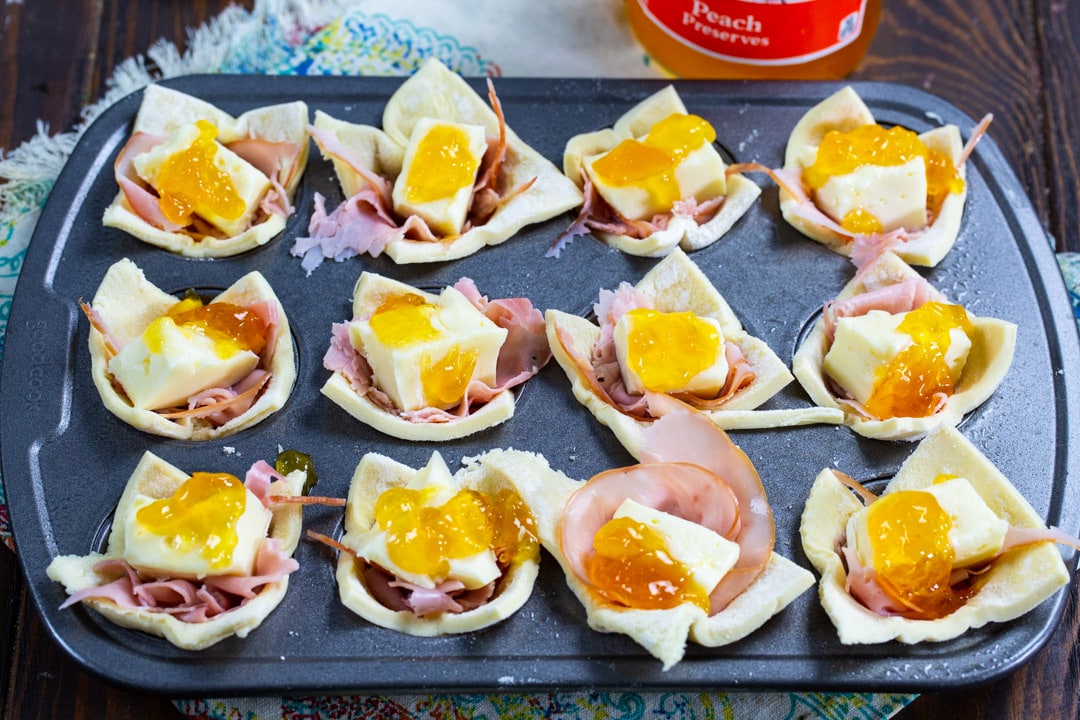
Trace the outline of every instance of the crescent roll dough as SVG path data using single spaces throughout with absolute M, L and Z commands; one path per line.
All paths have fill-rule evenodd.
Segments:
M 838 91 L 809 110 L 793 128 L 786 147 L 783 171 L 795 182 L 803 183 L 804 171 L 814 164 L 823 138 L 831 131 L 848 132 L 860 126 L 876 124 L 874 115 L 850 85 Z M 953 246 L 959 231 L 968 187 L 964 181 L 961 191 L 948 193 L 936 214 L 931 211 L 930 224 L 916 227 L 904 226 L 908 238 L 888 246 L 901 258 L 912 265 L 935 266 Z M 838 230 L 842 218 L 830 217 L 812 191 L 808 199 L 796 197 L 781 184 L 780 195 L 780 209 L 785 219 L 803 234 L 844 256 L 852 256 L 854 234 Z M 965 177 L 965 168 L 962 160 L 964 147 L 958 127 L 950 124 L 923 133 L 918 136 L 929 150 L 940 152 L 952 161 L 962 182 Z M 867 195 L 888 194 L 888 188 L 879 177 L 875 182 L 860 191 Z M 806 212 L 806 203 L 817 206 L 817 212 Z
M 89 341 L 92 378 L 104 405 L 112 414 L 137 429 L 157 435 L 186 440 L 206 440 L 224 437 L 256 424 L 281 408 L 291 393 L 297 375 L 292 337 L 287 316 L 273 290 L 260 272 L 252 272 L 242 277 L 212 300 L 240 305 L 265 304 L 275 316 L 276 328 L 261 356 L 260 367 L 269 373 L 269 378 L 246 410 L 222 423 L 196 414 L 169 419 L 159 412 L 135 406 L 124 392 L 109 368 L 109 360 L 126 344 L 138 338 L 153 321 L 166 313 L 178 300 L 149 281 L 135 263 L 125 258 L 113 264 L 107 272 L 95 295 L 90 307 L 97 319 L 90 324 Z
M 651 233 L 644 237 L 595 228 L 588 231 L 608 244 L 630 255 L 653 257 L 664 256 L 678 246 L 687 252 L 707 247 L 724 235 L 747 211 L 760 194 L 760 187 L 739 173 L 725 174 L 726 166 L 718 154 L 714 159 L 715 165 L 696 179 L 701 182 L 709 182 L 719 194 L 707 198 L 698 196 L 696 202 L 702 204 L 718 200 L 722 201 L 718 209 L 702 218 L 697 218 L 687 210 L 668 210 L 666 225 L 655 227 Z M 621 116 L 612 127 L 574 136 L 566 144 L 563 159 L 563 173 L 584 189 L 589 161 L 611 151 L 625 141 L 642 139 L 658 123 L 673 115 L 687 115 L 688 111 L 674 87 L 667 86 L 637 104 Z M 599 202 L 599 198 L 591 198 L 591 202 Z
M 815 479 L 802 514 L 800 532 L 805 553 L 820 575 L 819 598 L 845 644 L 897 641 L 908 643 L 949 640 L 991 622 L 1004 622 L 1018 617 L 1037 606 L 1070 580 L 1068 572 L 1053 542 L 1040 542 L 1015 548 L 991 561 L 988 572 L 978 576 L 979 591 L 951 614 L 930 621 L 878 614 L 866 608 L 845 589 L 846 571 L 838 550 L 844 538 L 848 519 L 864 507 L 832 469 L 823 470 Z M 884 495 L 895 491 L 925 489 L 942 475 L 966 478 L 993 513 L 1017 528 L 1044 528 L 1044 521 L 1001 472 L 959 432 L 951 427 L 939 428 L 922 441 L 885 488 Z
M 495 580 L 492 596 L 477 606 L 462 612 L 440 611 L 421 615 L 406 609 L 394 609 L 379 601 L 365 575 L 369 563 L 355 552 L 340 552 L 336 573 L 341 601 L 349 609 L 376 625 L 412 635 L 429 636 L 464 633 L 492 625 L 512 615 L 529 599 L 539 568 L 539 546 L 535 545 L 531 552 L 522 553 L 506 566 L 500 562 L 500 573 Z M 425 468 L 413 469 L 380 454 L 367 453 L 357 467 L 351 482 L 345 516 L 345 533 L 340 543 L 351 550 L 360 547 L 385 546 L 385 541 L 371 535 L 380 531 L 375 515 L 377 501 L 387 490 L 407 488 L 436 493 L 440 499 L 462 490 L 478 492 L 489 502 L 496 502 L 500 491 L 513 490 L 513 486 L 497 467 L 489 467 L 488 458 L 528 458 L 528 453 L 496 450 L 473 459 L 468 466 L 451 475 L 440 455 L 435 452 Z M 460 578 L 451 567 L 448 581 Z
M 824 359 L 831 345 L 823 317 L 816 322 L 813 329 L 796 352 L 792 364 L 793 373 L 816 405 L 843 412 L 843 422 L 860 435 L 884 440 L 916 440 L 943 426 L 956 426 L 965 414 L 975 409 L 991 396 L 1007 374 L 1013 356 L 1017 328 L 1015 324 L 998 319 L 978 317 L 968 313 L 973 331 L 971 338 L 972 345 L 960 376 L 944 405 L 936 412 L 926 417 L 897 417 L 878 419 L 861 414 L 849 404 L 839 402 L 823 370 Z M 840 302 L 871 292 L 898 286 L 906 281 L 920 283 L 925 282 L 918 273 L 891 252 L 886 252 L 856 275 L 840 292 L 835 301 Z M 928 291 L 931 300 L 945 301 L 944 296 L 931 286 Z
M 82 602 L 114 623 L 164 638 L 178 647 L 189 650 L 203 649 L 233 635 L 243 638 L 262 623 L 283 599 L 289 584 L 289 575 L 285 574 L 280 580 L 259 586 L 256 595 L 239 606 L 200 622 L 186 622 L 169 613 L 139 608 L 125 608 L 105 598 L 86 598 Z M 88 588 L 101 586 L 116 579 L 116 574 L 104 574 L 94 569 L 100 562 L 123 557 L 126 542 L 124 518 L 134 511 L 133 502 L 138 495 L 156 499 L 170 497 L 189 477 L 185 472 L 147 451 L 133 472 L 118 503 L 105 553 L 93 552 L 85 556 L 67 555 L 55 557 L 46 570 L 49 578 L 62 584 L 69 595 Z M 278 542 L 280 551 L 286 556 L 291 556 L 298 543 L 302 529 L 302 508 L 300 504 L 279 503 L 272 506 L 268 537 Z M 300 495 L 306 476 L 302 471 L 294 471 L 283 480 L 275 480 L 270 486 L 270 495 Z
M 460 233 L 447 235 L 436 231 L 434 237 L 419 239 L 392 231 L 404 224 L 411 213 L 391 207 L 371 208 L 371 216 L 392 212 L 397 218 L 377 218 L 377 227 L 391 239 L 370 248 L 341 244 L 332 235 L 324 237 L 313 218 L 311 238 L 299 239 L 292 254 L 305 256 L 304 265 L 310 272 L 325 256 L 340 259 L 364 252 L 385 253 L 399 264 L 448 261 L 473 254 L 484 247 L 505 242 L 525 226 L 546 220 L 581 204 L 581 193 L 553 164 L 522 140 L 482 98 L 461 77 L 433 58 L 394 92 L 384 110 L 381 128 L 351 123 L 316 111 L 313 136 L 325 156 L 332 160 L 347 204 L 362 190 L 382 186 L 376 194 L 389 206 L 389 193 L 404 166 L 413 130 L 433 121 L 469 125 L 495 147 L 505 140 L 505 154 L 492 187 L 502 199 L 487 218 L 475 223 L 467 223 Z M 486 165 L 481 165 L 477 175 L 483 175 Z

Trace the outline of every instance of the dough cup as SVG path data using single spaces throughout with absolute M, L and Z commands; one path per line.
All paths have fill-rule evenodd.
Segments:
M 200 650 L 233 635 L 243 638 L 262 623 L 284 598 L 289 582 L 288 574 L 279 581 L 264 585 L 256 596 L 240 606 L 200 623 L 185 622 L 167 613 L 140 609 L 122 608 L 110 600 L 88 599 L 81 602 L 118 625 L 162 637 L 178 647 L 188 650 Z M 49 578 L 62 584 L 69 595 L 86 588 L 100 586 L 114 579 L 100 574 L 93 569 L 97 563 L 122 556 L 125 545 L 125 524 L 121 519 L 129 515 L 135 495 L 144 495 L 156 499 L 168 497 L 189 478 L 188 474 L 147 451 L 133 472 L 117 505 L 105 553 L 93 552 L 86 556 L 68 555 L 55 557 L 46 570 Z M 279 540 L 282 551 L 290 557 L 297 546 L 302 530 L 302 505 L 282 503 L 274 506 L 267 537 Z M 270 495 L 300 495 L 307 475 L 297 471 L 271 484 Z
M 1069 575 L 1058 548 L 1050 541 L 1015 548 L 992 561 L 988 572 L 980 576 L 980 590 L 960 608 L 941 619 L 921 620 L 879 615 L 866 608 L 845 590 L 846 572 L 837 549 L 844 537 L 848 518 L 865 507 L 829 468 L 816 477 L 802 514 L 800 531 L 804 552 L 820 575 L 819 598 L 844 644 L 878 643 L 896 640 L 906 643 L 949 640 L 991 622 L 1006 622 L 1027 613 L 1069 581 Z M 991 510 L 1017 528 L 1044 528 L 1043 520 L 1001 472 L 958 431 L 951 427 L 942 427 L 923 440 L 886 487 L 883 494 L 903 490 L 928 488 L 941 473 L 966 478 Z

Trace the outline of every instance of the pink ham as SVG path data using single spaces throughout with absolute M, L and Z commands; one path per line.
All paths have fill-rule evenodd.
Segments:
M 827 337 L 832 338 L 835 332 L 836 323 L 840 318 L 861 316 L 873 310 L 880 310 L 893 314 L 908 312 L 916 309 L 932 299 L 933 289 L 926 280 L 920 277 L 910 277 L 900 282 L 875 288 L 842 300 L 829 301 L 824 307 L 823 316 Z
M 546 338 L 546 324 L 543 314 L 525 297 L 490 300 L 480 294 L 471 278 L 462 278 L 453 287 L 460 292 L 486 317 L 499 327 L 507 330 L 507 337 L 500 349 L 497 365 L 496 387 L 514 386 L 523 382 L 543 368 L 551 358 L 551 351 Z
M 495 582 L 469 591 L 460 580 L 446 580 L 431 589 L 396 578 L 393 574 L 362 559 L 358 559 L 363 565 L 363 583 L 375 600 L 388 609 L 398 612 L 409 612 L 421 618 L 435 616 L 446 613 L 457 614 L 473 610 L 487 603 L 494 596 Z
M 739 545 L 740 554 L 736 565 L 710 593 L 710 615 L 720 612 L 760 574 L 772 552 L 775 530 L 772 514 L 756 470 L 743 452 L 714 424 L 696 414 L 676 413 L 667 415 L 646 429 L 646 444 L 641 453 L 642 464 L 607 471 L 592 478 L 568 499 L 560 526 L 560 546 L 574 574 L 587 584 L 586 559 L 593 554 L 593 539 L 596 533 L 614 514 L 617 508 L 628 498 L 647 506 L 705 526 Z
M 775 539 L 775 523 L 760 478 L 752 462 L 727 434 L 707 419 L 697 414 L 672 413 L 645 429 L 646 446 L 639 455 L 643 462 L 686 462 L 698 464 L 717 475 L 730 487 L 738 502 L 741 523 L 736 535 L 727 538 L 739 543 L 740 553 L 737 563 L 710 595 L 711 613 L 719 612 L 756 579 L 770 558 Z
M 260 459 L 248 469 L 244 481 L 245 487 L 255 495 L 265 507 L 269 508 L 271 504 L 270 493 L 270 485 L 276 481 L 284 481 L 284 477 L 272 466 L 264 460 Z
M 228 143 L 226 147 L 253 166 L 273 182 L 284 185 L 290 183 L 297 169 L 302 147 L 295 143 L 285 141 L 274 142 L 258 138 L 245 138 Z
M 161 209 L 159 197 L 137 175 L 133 161 L 135 157 L 144 153 L 163 143 L 165 138 L 139 132 L 133 134 L 119 154 L 114 164 L 115 178 L 131 210 L 144 221 L 166 232 L 177 232 L 183 227 L 167 219 Z
M 123 573 L 120 577 L 102 586 L 85 588 L 74 593 L 61 605 L 61 609 L 89 599 L 108 601 L 123 609 L 138 609 L 172 614 L 184 622 L 204 622 L 243 605 L 257 594 L 260 588 L 280 581 L 299 568 L 298 562 L 282 552 L 279 540 L 266 538 L 258 550 L 255 573 L 251 576 L 233 577 L 209 577 L 200 582 L 186 579 L 155 579 L 143 580 L 137 570 L 120 558 L 110 558 L 95 565 L 94 570 L 101 574 Z

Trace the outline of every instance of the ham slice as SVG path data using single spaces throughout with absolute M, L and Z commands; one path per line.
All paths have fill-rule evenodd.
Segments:
M 710 614 L 717 614 L 753 582 L 764 568 L 771 554 L 775 536 L 773 517 L 757 472 L 745 454 L 713 423 L 697 414 L 673 412 L 658 420 L 646 430 L 646 444 L 641 453 L 642 464 L 607 471 L 592 478 L 571 496 L 566 505 L 560 527 L 560 546 L 574 574 L 589 584 L 585 561 L 593 552 L 593 538 L 627 497 L 647 506 L 699 524 L 737 543 L 740 551 L 737 563 L 710 593 Z
M 251 576 L 209 577 L 201 581 L 182 579 L 143 579 L 137 570 L 121 558 L 110 558 L 95 565 L 94 570 L 102 575 L 121 574 L 118 578 L 101 586 L 86 588 L 70 595 L 60 609 L 88 599 L 109 601 L 124 609 L 133 609 L 168 613 L 185 622 L 204 622 L 243 605 L 258 594 L 259 589 L 268 584 L 279 582 L 300 567 L 297 561 L 282 552 L 278 539 L 266 538 L 257 552 L 255 572 Z
M 184 227 L 167 219 L 161 209 L 159 197 L 136 173 L 133 161 L 135 157 L 148 151 L 164 142 L 165 138 L 140 132 L 133 134 L 119 154 L 114 164 L 114 175 L 128 205 L 133 212 L 146 222 L 166 232 L 177 232 Z
M 918 308 L 930 300 L 933 290 L 929 283 L 922 277 L 909 277 L 898 283 L 887 285 L 864 292 L 843 300 L 827 302 L 824 307 L 823 316 L 827 337 L 831 339 L 835 333 L 836 322 L 841 318 L 861 316 L 873 310 L 880 310 L 893 314 L 908 312 Z
M 445 613 L 459 614 L 473 610 L 487 603 L 494 594 L 495 582 L 469 591 L 460 580 L 447 580 L 432 588 L 427 588 L 399 579 L 384 569 L 360 559 L 364 566 L 363 573 L 364 584 L 375 600 L 388 609 L 399 612 L 410 612 L 418 617 L 434 616 Z
M 775 541 L 775 526 L 772 512 L 759 476 L 752 462 L 725 432 L 700 415 L 685 413 L 671 413 L 645 430 L 646 445 L 640 455 L 644 462 L 682 462 L 695 463 L 716 474 L 732 491 L 738 502 L 741 523 L 736 534 L 728 538 L 738 543 L 740 549 L 739 560 L 710 594 L 711 614 L 715 614 L 724 608 L 757 578 L 769 560 Z

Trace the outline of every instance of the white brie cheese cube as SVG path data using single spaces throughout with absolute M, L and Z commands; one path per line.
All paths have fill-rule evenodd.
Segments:
M 495 555 L 492 550 L 488 549 L 464 558 L 454 558 L 449 561 L 450 570 L 449 577 L 460 581 L 470 590 L 483 587 L 497 580 L 502 574 L 496 562 Z
M 903 319 L 903 314 L 893 314 L 880 310 L 872 310 L 862 316 L 840 318 L 837 323 L 833 342 L 823 361 L 823 369 L 826 374 L 860 403 L 865 404 L 872 394 L 877 377 L 878 369 L 887 365 L 897 355 L 912 343 L 911 336 L 896 330 Z
M 627 517 L 649 527 L 664 539 L 671 557 L 689 570 L 696 583 L 709 593 L 734 566 L 739 556 L 738 544 L 701 525 L 649 507 L 627 498 L 616 511 L 613 518 Z
M 135 407 L 153 410 L 186 405 L 188 397 L 205 389 L 231 386 L 253 371 L 259 362 L 259 356 L 248 350 L 223 351 L 212 338 L 175 323 L 171 318 L 164 316 L 157 319 L 138 337 L 128 343 L 109 361 L 108 369 Z
M 951 527 L 947 536 L 955 554 L 953 568 L 965 568 L 980 565 L 993 558 L 1000 552 L 1009 528 L 1009 522 L 995 514 L 967 480 L 963 478 L 953 478 L 940 482 L 936 482 L 922 490 L 934 496 L 940 506 L 951 518 Z M 848 520 L 847 537 L 851 538 L 860 561 L 865 567 L 872 567 L 873 550 L 870 542 L 867 525 L 867 510 L 861 510 Z
M 123 558 L 135 568 L 155 577 L 201 579 L 208 576 L 237 575 L 250 575 L 253 571 L 258 550 L 266 536 L 272 515 L 253 493 L 245 488 L 245 507 L 234 526 L 237 541 L 229 563 L 223 567 L 212 568 L 208 560 L 202 556 L 204 544 L 194 543 L 187 547 L 173 537 L 155 533 L 143 526 L 136 517 L 140 509 L 153 503 L 154 499 L 143 495 L 137 496 L 132 503 L 130 513 L 123 519 L 125 536 Z
M 237 235 L 247 229 L 263 195 L 271 186 L 270 180 L 255 167 L 221 144 L 214 141 L 213 165 L 230 179 L 237 195 L 244 205 L 244 212 L 237 218 L 223 218 L 205 198 L 184 196 L 192 206 L 193 213 L 220 230 L 227 236 Z M 192 123 L 181 126 L 160 144 L 134 158 L 133 164 L 137 174 L 160 193 L 176 190 L 162 187 L 161 171 L 166 162 L 176 154 L 186 151 L 201 136 L 198 126 Z
M 885 367 L 913 342 L 911 336 L 897 329 L 909 313 L 892 314 L 882 310 L 872 310 L 863 315 L 840 318 L 837 323 L 833 342 L 823 361 L 823 371 L 828 376 L 860 403 L 865 405 L 871 397 L 880 369 Z M 957 327 L 950 330 L 950 344 L 944 359 L 954 378 L 959 376 L 965 363 L 972 343 L 962 328 Z
M 389 396 L 396 407 L 405 410 L 416 410 L 428 407 L 451 408 L 459 404 L 461 396 L 442 403 L 429 396 L 424 387 L 424 375 L 440 373 L 439 366 L 455 353 L 462 355 L 475 353 L 475 362 L 471 378 L 494 386 L 498 355 L 508 331 L 501 328 L 476 309 L 468 299 L 453 287 L 447 287 L 440 296 L 431 323 L 438 337 L 397 346 L 382 342 L 367 319 L 353 320 L 349 326 L 352 344 L 363 353 L 372 369 L 376 385 Z
M 650 185 L 666 185 L 659 175 L 651 176 L 633 184 L 615 184 L 605 177 L 593 166 L 609 153 L 601 153 L 584 158 L 584 167 L 594 187 L 604 200 L 623 217 L 632 220 L 651 220 L 655 215 L 669 213 L 672 209 L 672 202 L 661 197 L 650 189 Z M 674 168 L 673 181 L 677 187 L 675 201 L 691 198 L 702 202 L 726 194 L 726 167 L 720 155 L 711 143 L 705 143 L 685 155 Z M 671 168 L 666 168 L 661 175 L 671 175 Z
M 726 195 L 726 166 L 721 156 L 712 143 L 705 143 L 683 157 L 676 168 L 676 176 L 681 192 L 681 199 L 693 198 L 701 202 Z
M 710 317 L 695 316 L 701 321 L 714 327 L 719 338 L 715 354 L 704 369 L 686 378 L 686 382 L 678 387 L 668 388 L 649 387 L 648 379 L 642 377 L 637 361 L 633 359 L 630 349 L 635 323 L 633 313 L 624 313 L 616 323 L 613 332 L 616 354 L 625 388 L 630 394 L 641 395 L 647 390 L 672 393 L 690 392 L 705 398 L 714 397 L 725 385 L 729 370 L 729 365 L 726 358 L 724 336 L 719 322 Z M 672 343 L 670 347 L 657 347 L 658 362 L 663 362 L 668 369 L 687 361 L 694 362 L 698 359 L 687 356 L 687 348 Z
M 822 187 L 817 190 L 815 196 L 818 206 L 835 220 L 841 223 L 850 212 L 862 210 L 872 214 L 881 223 L 883 233 L 900 228 L 916 229 L 925 227 L 927 223 L 927 179 L 926 166 L 923 158 L 917 157 L 904 164 L 892 166 L 864 165 L 847 174 L 830 177 Z
M 392 198 L 395 211 L 402 217 L 416 215 L 424 219 L 430 228 L 440 235 L 452 236 L 460 233 L 470 208 L 475 182 L 487 145 L 483 126 L 426 118 L 417 122 L 410 136 L 401 171 L 394 183 Z

